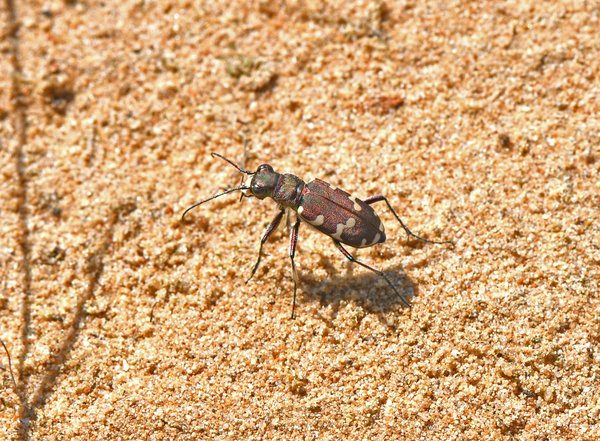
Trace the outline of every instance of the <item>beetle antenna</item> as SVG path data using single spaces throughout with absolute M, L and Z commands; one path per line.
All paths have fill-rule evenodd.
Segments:
M 253 175 L 257 173 L 256 172 L 252 172 L 242 168 L 238 165 L 236 164 L 232 161 L 217 153 L 212 152 L 214 153 L 211 153 L 211 156 L 220 158 L 224 160 L 241 172 L 249 175 Z
M 183 221 L 186 214 L 193 209 L 207 202 L 224 195 L 237 191 L 249 190 L 251 188 L 246 186 L 241 186 L 241 187 L 229 189 L 222 192 L 211 197 L 194 204 L 185 210 L 183 214 L 182 215 L 181 220 Z

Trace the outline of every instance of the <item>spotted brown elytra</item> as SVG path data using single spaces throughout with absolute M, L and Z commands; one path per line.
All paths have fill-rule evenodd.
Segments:
M 423 242 L 437 244 L 448 244 L 452 241 L 433 241 L 422 238 L 411 232 L 398 215 L 385 196 L 380 195 L 361 200 L 319 179 L 315 179 L 307 183 L 295 175 L 278 173 L 268 164 L 262 164 L 253 172 L 246 170 L 218 153 L 211 153 L 213 157 L 221 158 L 249 177 L 245 185 L 229 189 L 192 205 L 183 212 L 182 221 L 190 210 L 218 197 L 237 191 L 242 191 L 242 197 L 255 197 L 262 200 L 269 196 L 277 203 L 280 210 L 267 227 L 261 239 L 258 256 L 247 282 L 253 277 L 261 262 L 263 245 L 279 225 L 287 209 L 297 213 L 296 220 L 290 231 L 290 245 L 289 254 L 291 261 L 294 290 L 291 319 L 295 318 L 296 291 L 298 279 L 294 261 L 295 252 L 300 224 L 304 222 L 324 234 L 332 238 L 334 244 L 348 260 L 358 264 L 382 277 L 394 291 L 404 305 L 411 308 L 409 303 L 384 273 L 356 259 L 344 248 L 343 244 L 356 248 L 370 247 L 386 240 L 385 229 L 379 217 L 370 205 L 376 202 L 384 201 L 407 234 Z

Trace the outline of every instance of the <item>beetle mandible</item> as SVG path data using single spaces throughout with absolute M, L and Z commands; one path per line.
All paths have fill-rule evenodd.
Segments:
M 407 234 L 423 242 L 437 244 L 453 243 L 449 241 L 433 241 L 425 239 L 411 232 L 393 208 L 385 196 L 379 195 L 361 200 L 319 179 L 315 179 L 307 183 L 295 175 L 276 173 L 270 164 L 262 164 L 253 172 L 243 168 L 218 153 L 211 153 L 213 157 L 221 158 L 241 172 L 249 176 L 245 184 L 235 188 L 231 188 L 192 205 L 183 212 L 182 221 L 190 210 L 218 197 L 237 191 L 242 191 L 242 197 L 255 197 L 261 200 L 270 197 L 277 203 L 280 210 L 267 227 L 260 241 L 258 257 L 246 282 L 252 279 L 261 262 L 263 246 L 280 223 L 286 210 L 292 210 L 297 213 L 296 220 L 290 231 L 290 243 L 289 254 L 291 262 L 294 290 L 291 319 L 295 318 L 295 309 L 298 278 L 294 260 L 300 223 L 304 222 L 324 234 L 332 238 L 334 244 L 349 261 L 358 264 L 382 277 L 393 290 L 405 306 L 412 307 L 384 273 L 354 258 L 342 244 L 357 248 L 369 247 L 385 241 L 386 237 L 383 224 L 371 205 L 376 202 L 384 201 Z

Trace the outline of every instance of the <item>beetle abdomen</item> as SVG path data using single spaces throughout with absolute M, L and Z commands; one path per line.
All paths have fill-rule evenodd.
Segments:
M 321 232 L 344 244 L 358 248 L 371 246 L 386 240 L 383 224 L 371 206 L 340 189 L 331 187 L 327 182 L 316 179 L 305 185 L 301 201 L 297 211 L 301 219 L 305 221 Z

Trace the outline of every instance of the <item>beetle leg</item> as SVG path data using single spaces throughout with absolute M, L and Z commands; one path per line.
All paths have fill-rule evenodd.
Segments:
M 355 259 L 342 245 L 339 241 L 333 240 L 335 245 L 350 262 L 356 263 L 368 269 L 382 277 L 383 277 L 390 286 L 398 296 L 401 302 L 410 309 L 411 305 L 392 283 L 387 276 L 383 272 L 376 269 L 362 262 Z
M 291 210 L 287 210 L 286 223 L 286 228 L 288 232 L 290 232 L 292 227 L 290 218 L 291 214 Z
M 385 201 L 389 209 L 393 214 L 399 222 L 407 234 L 419 240 L 427 243 L 438 244 L 452 244 L 452 241 L 434 241 L 423 238 L 417 235 L 410 231 L 393 208 L 386 197 L 382 195 L 370 197 L 364 200 L 365 203 L 370 205 L 370 204 L 381 201 Z
M 291 230 L 290 235 L 290 246 L 289 253 L 291 261 L 293 281 L 294 283 L 294 294 L 293 299 L 291 319 L 295 319 L 295 309 L 298 278 L 294 260 L 299 228 L 301 222 L 298 218 Z
M 275 217 L 267 227 L 261 239 L 258 256 L 257 260 L 251 272 L 250 277 L 246 281 L 247 284 L 251 280 L 259 266 L 262 256 L 262 252 L 263 246 L 273 232 L 278 226 L 283 216 L 285 210 L 282 209 Z

